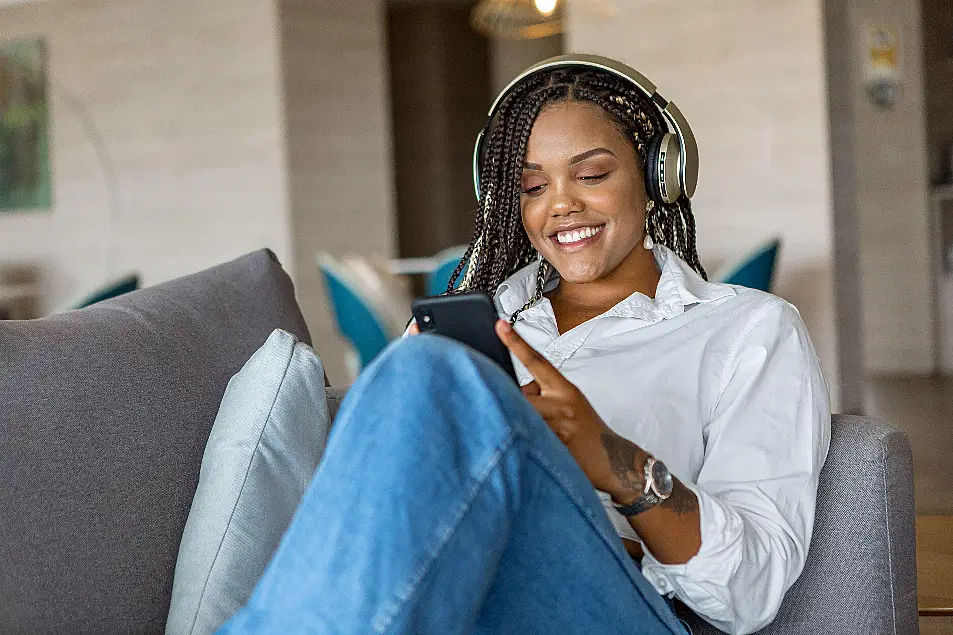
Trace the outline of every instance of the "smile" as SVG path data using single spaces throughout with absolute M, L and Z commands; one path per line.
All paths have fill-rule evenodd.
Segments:
M 604 225 L 592 227 L 581 227 L 569 230 L 559 232 L 550 238 L 562 247 L 573 247 L 590 242 L 602 232 Z

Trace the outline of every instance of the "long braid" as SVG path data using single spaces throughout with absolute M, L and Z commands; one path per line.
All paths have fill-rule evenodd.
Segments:
M 467 249 L 450 278 L 448 285 L 447 293 L 453 293 L 456 282 L 464 268 L 467 268 L 467 274 L 461 286 L 465 289 L 470 288 L 475 273 L 480 268 L 480 263 L 482 259 L 485 227 L 493 198 L 494 181 L 488 179 L 482 191 L 472 237 Z M 488 172 L 495 171 L 502 152 L 503 138 L 503 128 L 497 127 L 492 131 L 487 144 L 494 149 L 488 156 Z
M 696 237 L 696 226 L 695 219 L 690 207 L 680 206 L 679 209 L 685 225 L 686 237 L 686 252 L 683 257 L 686 262 L 706 280 L 708 279 L 707 273 L 700 261 L 697 250 Z
M 477 224 L 481 226 L 479 231 L 475 228 L 469 256 L 462 258 L 456 269 L 461 270 L 469 260 L 469 271 L 458 291 L 481 289 L 491 293 L 512 272 L 534 260 L 535 251 L 522 226 L 520 203 L 522 166 L 529 137 L 536 117 L 543 104 L 562 89 L 555 87 L 545 88 L 524 96 L 525 91 L 514 92 L 502 104 L 500 110 L 502 124 L 491 131 L 483 173 L 488 175 L 487 186 L 481 195 Z M 460 271 L 456 271 L 448 285 L 447 293 L 452 293 Z M 514 146 L 518 152 L 504 150 Z
M 509 320 L 511 326 L 515 324 L 520 313 L 526 310 L 541 300 L 543 295 L 544 284 L 551 265 L 546 261 L 540 258 L 540 263 L 537 270 L 536 283 L 534 295 L 520 308 L 512 314 Z
M 646 97 L 622 79 L 608 73 L 592 69 L 578 70 L 563 68 L 533 75 L 512 90 L 501 103 L 491 123 L 483 155 L 480 159 L 481 191 L 471 242 L 451 278 L 447 289 L 448 293 L 482 290 L 492 294 L 506 278 L 539 257 L 523 229 L 520 204 L 522 169 L 529 137 L 538 114 L 547 104 L 566 100 L 587 101 L 600 106 L 610 117 L 633 146 L 644 170 L 647 159 L 649 142 L 656 133 L 667 128 L 662 116 Z M 667 246 L 706 280 L 707 275 L 699 260 L 696 244 L 696 226 L 689 199 L 683 196 L 672 204 L 656 204 L 647 215 L 646 226 L 654 241 Z M 540 300 L 551 265 L 540 258 L 533 298 L 511 316 L 514 323 L 518 314 Z M 453 288 L 465 269 L 466 273 L 457 291 Z

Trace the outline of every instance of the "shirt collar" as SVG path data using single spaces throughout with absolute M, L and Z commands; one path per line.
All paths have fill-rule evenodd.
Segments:
M 607 311 L 603 316 L 628 317 L 657 321 L 678 316 L 693 305 L 711 302 L 736 294 L 729 285 L 707 282 L 667 247 L 657 244 L 652 251 L 661 274 L 654 298 L 650 298 L 641 293 L 635 293 Z M 538 262 L 534 262 L 514 273 L 500 285 L 495 295 L 497 309 L 503 314 L 510 316 L 532 298 L 535 292 Z M 559 285 L 559 274 L 551 267 L 550 274 L 543 286 L 546 293 Z

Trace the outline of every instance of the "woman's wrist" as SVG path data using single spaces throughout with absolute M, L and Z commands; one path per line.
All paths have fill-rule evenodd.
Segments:
M 602 433 L 601 439 L 612 477 L 609 487 L 604 490 L 608 493 L 617 505 L 630 505 L 639 499 L 643 494 L 645 485 L 644 466 L 648 456 L 646 452 L 630 441 L 616 434 L 609 429 Z

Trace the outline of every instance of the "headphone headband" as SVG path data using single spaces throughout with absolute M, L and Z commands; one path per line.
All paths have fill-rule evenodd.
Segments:
M 477 199 L 481 196 L 479 166 L 484 139 L 500 104 L 516 86 L 532 75 L 557 68 L 588 68 L 600 70 L 618 76 L 638 89 L 657 108 L 668 128 L 668 132 L 674 135 L 678 140 L 677 190 L 690 198 L 694 194 L 697 184 L 699 160 L 697 144 L 693 133 L 687 121 L 674 103 L 666 101 L 657 91 L 656 86 L 642 74 L 628 66 L 610 58 L 585 54 L 557 56 L 540 62 L 527 69 L 509 83 L 494 101 L 489 111 L 487 124 L 477 137 L 473 157 L 473 176 Z M 664 148 L 657 162 L 662 171 L 661 179 L 662 197 L 666 196 L 664 170 L 666 156 Z M 651 169 L 646 164 L 646 173 Z M 658 143 L 663 141 L 660 137 Z

